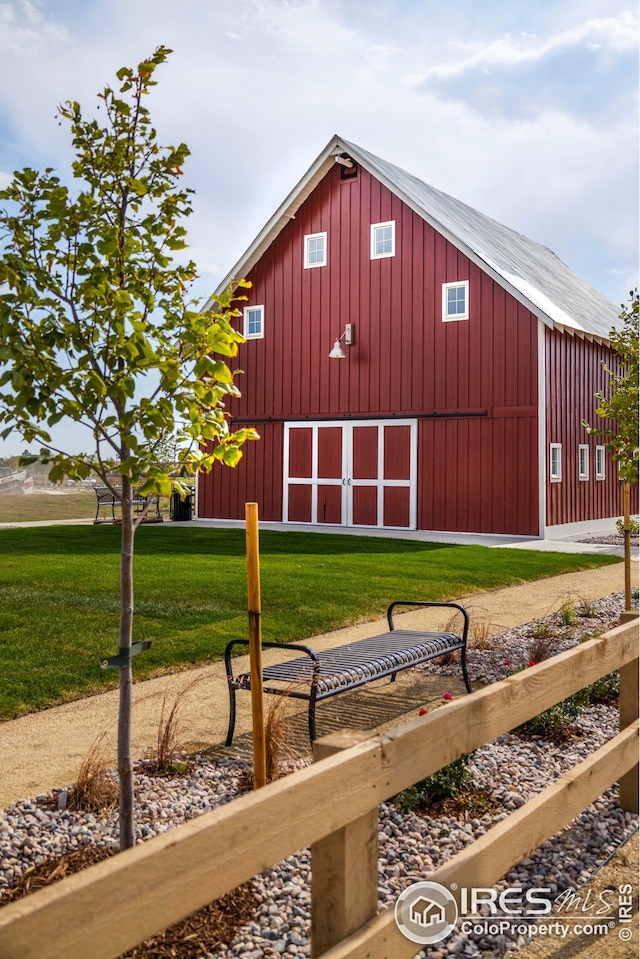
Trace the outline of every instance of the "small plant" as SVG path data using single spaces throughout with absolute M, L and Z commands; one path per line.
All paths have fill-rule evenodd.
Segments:
M 266 770 L 267 782 L 271 782 L 283 776 L 283 768 L 285 745 L 287 741 L 286 728 L 286 707 L 288 703 L 288 695 L 273 697 L 266 714 L 265 726 Z
M 164 694 L 157 734 L 157 746 L 156 755 L 151 765 L 151 771 L 160 775 L 169 775 L 185 771 L 186 765 L 178 761 L 176 755 L 178 747 L 178 715 L 180 707 L 179 695 L 176 696 L 170 709 L 168 710 L 167 693 Z
M 491 636 L 491 625 L 485 622 L 473 625 L 471 644 L 473 648 L 480 650 L 492 649 Z
M 589 703 L 589 694 L 587 689 L 583 689 L 574 695 L 542 712 L 537 716 L 533 717 L 518 728 L 520 732 L 543 739 L 560 740 L 567 738 L 571 725 L 578 718 Z
M 531 644 L 528 651 L 529 657 L 529 661 L 535 663 L 540 662 L 554 655 L 553 646 L 554 640 L 551 635 L 547 634 L 546 635 L 537 637 L 535 642 Z
M 76 782 L 69 791 L 67 799 L 67 808 L 79 811 L 100 812 L 114 808 L 117 804 L 119 795 L 118 783 L 109 771 L 109 765 L 104 755 L 104 746 L 105 732 L 96 741 L 87 756 L 81 764 Z
M 455 761 L 404 790 L 395 796 L 393 801 L 395 806 L 402 812 L 407 812 L 428 804 L 446 799 L 459 799 L 471 782 L 471 772 L 469 768 L 469 763 L 474 753 L 463 755 Z
M 636 517 L 630 517 L 629 528 L 631 535 L 640 535 L 640 519 Z M 616 529 L 620 535 L 624 535 L 624 519 L 621 518 L 616 521 Z
M 575 608 L 569 601 L 565 601 L 561 606 L 560 615 L 561 621 L 564 626 L 571 626 L 576 622 L 577 616 Z
M 582 618 L 593 618 L 597 616 L 598 612 L 598 605 L 596 601 L 588 599 L 582 599 L 577 610 L 578 615 Z
M 169 691 L 164 691 L 157 732 L 156 751 L 147 768 L 150 773 L 162 776 L 180 775 L 189 769 L 189 764 L 179 759 L 180 746 L 179 733 L 179 715 L 187 695 L 197 683 L 201 682 L 201 678 L 197 678 L 181 689 L 174 691 L 173 701 L 169 707 Z
M 589 704 L 594 704 L 611 705 L 615 703 L 619 700 L 620 687 L 619 682 L 619 671 L 616 671 L 601 678 L 587 688 L 588 700 Z
M 549 636 L 551 632 L 549 624 L 546 618 L 534 624 L 533 633 L 535 637 L 539 639 L 543 639 Z

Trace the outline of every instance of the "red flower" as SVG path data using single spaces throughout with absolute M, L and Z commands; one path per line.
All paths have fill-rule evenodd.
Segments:
M 530 666 L 534 666 L 536 665 L 536 661 L 532 659 L 528 662 L 529 667 Z
M 443 695 L 443 699 L 447 701 L 449 701 L 453 699 L 453 695 L 449 692 L 445 692 Z
M 505 660 L 503 664 L 503 665 L 507 666 L 511 666 L 512 665 L 512 661 L 510 660 Z
M 428 714 L 428 709 L 426 708 L 422 708 L 418 710 L 418 715 L 421 716 Z

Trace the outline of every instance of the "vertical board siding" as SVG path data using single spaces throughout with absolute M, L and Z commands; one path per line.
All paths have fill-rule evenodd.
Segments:
M 616 369 L 616 356 L 608 346 L 546 329 L 546 392 L 548 398 L 546 420 L 547 439 L 546 450 L 546 473 L 547 525 L 551 526 L 623 515 L 622 484 L 618 478 L 618 471 L 609 450 L 605 450 L 605 480 L 596 480 L 596 445 L 605 445 L 606 438 L 590 435 L 582 424 L 583 419 L 593 427 L 614 426 L 611 421 L 601 421 L 594 411 L 598 404 L 594 394 L 599 392 L 608 393 L 611 382 L 603 367 Z M 562 482 L 549 481 L 549 443 L 560 443 L 562 447 Z M 579 480 L 578 445 L 587 445 L 589 450 L 589 480 Z M 638 510 L 638 490 L 632 490 L 632 511 Z M 561 381 L 567 385 L 564 391 L 556 388 Z
M 242 345 L 237 365 L 246 372 L 237 380 L 243 396 L 229 401 L 229 411 L 248 425 L 255 418 L 262 440 L 247 447 L 245 458 L 236 471 L 201 482 L 200 512 L 203 516 L 242 518 L 245 498 L 264 500 L 262 515 L 277 521 L 282 515 L 282 421 L 304 418 L 411 416 L 421 417 L 418 481 L 418 528 L 538 534 L 537 433 L 529 420 L 537 408 L 537 320 L 453 245 L 361 167 L 356 178 L 341 181 L 338 165 L 324 177 L 249 274 L 248 304 L 265 304 L 265 336 Z M 470 320 L 442 323 L 442 283 L 469 280 Z M 370 260 L 370 224 L 395 219 L 396 256 Z M 327 231 L 328 266 L 303 269 L 304 235 Z M 329 359 L 328 353 L 348 322 L 354 324 L 354 346 L 345 346 L 346 359 Z M 429 421 L 434 414 L 456 417 Z M 465 415 L 483 411 L 484 418 Z M 270 417 L 281 422 L 263 424 Z
M 245 443 L 243 457 L 234 469 L 217 464 L 209 475 L 199 477 L 199 518 L 234 519 L 244 519 L 244 503 L 249 502 L 258 502 L 260 519 L 267 521 L 282 521 L 283 471 L 283 427 L 281 423 L 267 424 L 258 423 L 257 429 L 261 437 L 259 441 Z

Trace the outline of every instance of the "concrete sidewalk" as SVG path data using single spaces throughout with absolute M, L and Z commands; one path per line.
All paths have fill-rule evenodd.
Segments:
M 106 759 L 115 766 L 116 725 L 118 690 L 114 690 L 2 723 L 0 807 L 73 783 L 80 765 L 103 733 Z M 134 690 L 133 752 L 136 759 L 155 748 L 164 697 L 171 707 L 176 695 L 181 699 L 180 726 L 181 742 L 188 751 L 219 749 L 225 740 L 228 718 L 228 688 L 222 661 L 211 665 L 136 683 Z M 585 599 L 595 599 L 623 590 L 624 570 L 622 563 L 591 570 L 576 572 L 504 589 L 461 597 L 471 617 L 471 636 L 476 627 L 487 635 L 558 611 L 566 600 L 576 604 Z M 376 683 L 366 687 L 370 702 L 388 694 L 396 699 L 389 707 L 398 717 L 414 708 L 415 695 L 421 696 L 422 672 L 411 688 L 400 684 Z M 379 620 L 317 636 L 308 641 L 314 649 L 320 650 L 379 633 L 387 624 Z M 238 695 L 237 738 L 250 731 L 250 695 Z M 424 610 L 403 614 L 403 625 L 427 628 L 446 625 L 427 618 Z M 357 723 L 361 717 L 348 717 L 341 705 L 339 696 L 336 714 L 342 726 Z M 441 682 L 438 698 L 447 689 L 458 691 L 451 677 L 438 677 Z M 329 703 L 318 708 L 320 734 L 324 733 Z M 235 661 L 238 669 L 249 666 L 245 656 Z M 371 720 L 371 729 L 380 724 L 381 715 Z M 633 582 L 637 583 L 638 571 L 634 563 Z M 390 710 L 383 711 L 385 724 Z

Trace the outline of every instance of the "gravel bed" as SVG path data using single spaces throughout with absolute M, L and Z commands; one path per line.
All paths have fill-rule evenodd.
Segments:
M 474 786 L 492 793 L 499 810 L 462 821 L 445 816 L 431 818 L 401 812 L 388 802 L 380 806 L 378 888 L 380 908 L 394 904 L 401 890 L 441 865 L 618 732 L 618 708 L 600 705 L 587 708 L 575 723 L 575 735 L 566 742 L 531 741 L 509 732 L 475 752 L 471 764 Z M 568 827 L 511 870 L 500 886 L 549 887 L 553 896 L 584 883 L 637 826 L 637 817 L 616 808 L 617 788 L 610 789 Z M 117 847 L 117 811 L 95 815 L 54 808 L 56 793 L 22 801 L 0 812 L 0 894 L 32 864 L 88 844 Z M 264 957 L 309 955 L 310 893 L 310 851 L 302 850 L 252 881 L 260 905 L 254 922 L 242 927 L 233 940 L 209 955 L 210 959 L 260 959 Z M 188 774 L 172 779 L 147 776 L 144 763 L 137 764 L 136 781 L 137 838 L 140 842 L 234 799 L 248 769 L 247 762 L 230 759 L 214 761 L 198 756 Z M 529 662 L 531 643 L 537 639 L 535 622 L 491 637 L 491 650 L 469 651 L 471 677 L 487 682 L 502 678 L 512 667 Z M 500 957 L 524 944 L 525 936 L 452 936 L 428 953 L 429 959 L 440 959 L 448 955 Z M 575 643 L 580 635 L 600 631 L 617 622 L 623 605 L 623 594 L 615 594 L 589 606 L 590 616 L 579 617 L 571 632 L 566 629 L 557 650 Z

